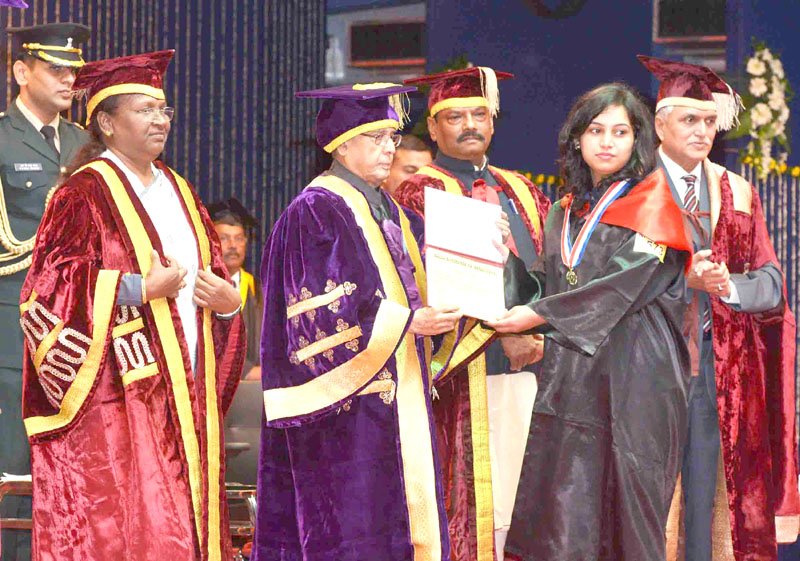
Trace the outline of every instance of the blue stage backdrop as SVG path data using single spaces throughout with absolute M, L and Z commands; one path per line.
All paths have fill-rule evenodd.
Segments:
M 293 99 L 294 91 L 323 86 L 324 74 L 325 11 L 322 0 L 207 0 L 188 2 L 165 0 L 28 0 L 28 10 L 0 8 L 0 27 L 73 20 L 93 27 L 92 38 L 84 48 L 84 59 L 93 60 L 171 48 L 177 49 L 167 77 L 166 90 L 169 104 L 176 107 L 176 116 L 164 160 L 193 183 L 206 203 L 236 195 L 257 217 L 261 225 L 250 248 L 249 263 L 251 269 L 258 263 L 261 246 L 275 219 L 312 175 L 317 155 L 312 133 L 316 104 Z M 4 108 L 14 95 L 8 39 L 4 36 L 1 44 L 6 47 L 0 73 L 6 84 Z M 83 123 L 83 109 L 75 111 L 76 121 Z
M 497 165 L 540 173 L 556 173 L 557 133 L 571 105 L 580 94 L 603 82 L 622 80 L 642 91 L 649 92 L 650 76 L 634 57 L 638 53 L 649 53 L 651 46 L 651 1 L 627 2 L 612 10 L 609 2 L 589 1 L 574 15 L 569 17 L 542 17 L 530 6 L 535 3 L 528 0 L 429 0 L 427 12 L 427 66 L 434 69 L 461 55 L 466 55 L 470 62 L 514 73 L 517 78 L 500 83 L 500 115 L 497 122 L 491 157 Z M 546 5 L 579 4 L 575 2 L 547 2 Z

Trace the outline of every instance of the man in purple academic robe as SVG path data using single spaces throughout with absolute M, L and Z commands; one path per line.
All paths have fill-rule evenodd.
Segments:
M 440 474 L 433 437 L 428 360 L 432 347 L 431 336 L 453 330 L 461 316 L 457 311 L 425 307 L 425 280 L 418 243 L 403 210 L 379 188 L 389 171 L 402 120 L 399 96 L 415 88 L 377 84 L 357 85 L 297 94 L 325 99 L 317 119 L 317 141 L 335 160 L 329 171 L 312 180 L 278 220 L 264 250 L 261 274 L 265 304 L 261 354 L 265 410 L 258 478 L 258 510 L 254 552 L 256 561 L 342 561 L 389 560 L 437 561 L 450 559 Z

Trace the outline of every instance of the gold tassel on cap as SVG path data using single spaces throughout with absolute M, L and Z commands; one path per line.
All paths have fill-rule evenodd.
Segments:
M 493 117 L 496 117 L 499 111 L 499 91 L 496 74 L 492 68 L 486 67 L 478 67 L 480 72 L 481 87 L 482 95 L 487 99 L 490 111 Z
M 407 94 L 396 94 L 389 97 L 388 103 L 396 113 L 402 126 L 408 123 L 409 119 L 410 102 Z M 381 89 L 400 86 L 401 84 L 376 82 L 375 83 L 355 84 L 352 87 L 353 90 L 370 90 Z
M 407 94 L 403 93 L 404 94 L 396 94 L 389 97 L 389 103 L 393 110 L 397 113 L 401 126 L 405 126 L 409 121 L 410 102 Z
M 728 85 L 728 93 L 720 93 L 712 92 L 713 99 L 717 107 L 717 130 L 722 131 L 726 131 L 739 125 L 738 114 L 744 107 L 740 96 Z

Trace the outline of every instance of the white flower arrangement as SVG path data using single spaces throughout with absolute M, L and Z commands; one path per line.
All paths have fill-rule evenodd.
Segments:
M 785 169 L 789 148 L 786 126 L 790 114 L 788 103 L 792 96 L 792 91 L 786 78 L 781 60 L 762 43 L 755 43 L 753 56 L 746 63 L 748 91 L 743 97 L 747 109 L 742 116 L 740 124 L 728 137 L 737 138 L 749 135 L 750 139 L 742 155 L 745 162 L 756 164 L 759 177 L 764 177 L 772 170 Z

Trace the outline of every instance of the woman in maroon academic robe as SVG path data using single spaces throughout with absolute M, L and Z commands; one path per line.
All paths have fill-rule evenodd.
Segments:
M 558 136 L 567 195 L 551 209 L 544 232 L 544 254 L 532 275 L 517 269 L 519 300 L 533 303 L 512 308 L 503 319 L 491 325 L 499 332 L 517 332 L 537 327 L 546 335 L 543 367 L 506 550 L 524 560 L 549 561 L 603 560 L 608 561 L 654 561 L 665 557 L 665 527 L 687 425 L 686 391 L 689 374 L 689 352 L 680 330 L 686 305 L 684 269 L 691 252 L 680 214 L 662 172 L 650 173 L 654 169 L 653 128 L 646 107 L 626 85 L 612 84 L 597 87 L 578 100 Z
M 41 222 L 31 267 L 21 294 L 21 323 L 25 338 L 23 419 L 32 446 L 34 561 L 141 559 L 219 560 L 228 558 L 227 514 L 224 499 L 224 463 L 221 420 L 238 381 L 244 354 L 243 326 L 237 313 L 242 300 L 228 281 L 214 227 L 190 184 L 155 158 L 164 150 L 173 110 L 166 106 L 161 80 L 174 51 L 164 51 L 86 64 L 73 86 L 88 91 L 87 117 L 93 141 L 78 155 L 78 168 L 56 192 Z

